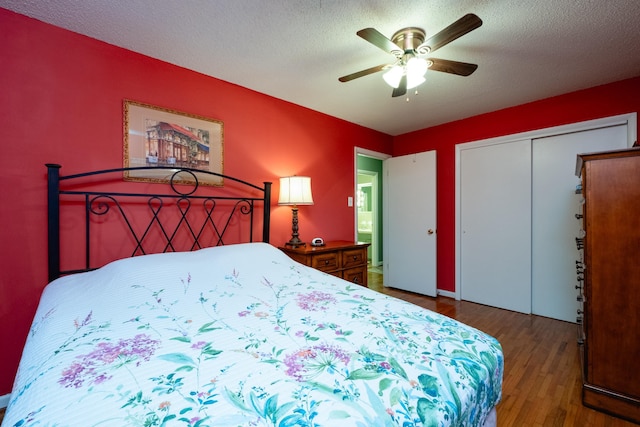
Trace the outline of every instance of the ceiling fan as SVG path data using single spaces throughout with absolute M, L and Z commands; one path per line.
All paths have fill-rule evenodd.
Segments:
M 426 57 L 443 46 L 481 26 L 483 21 L 474 14 L 467 14 L 436 34 L 425 40 L 426 33 L 423 29 L 415 27 L 404 28 L 398 31 L 389 39 L 374 28 L 366 28 L 355 33 L 360 37 L 396 57 L 396 61 L 391 64 L 384 64 L 356 72 L 339 78 L 340 82 L 347 82 L 371 74 L 382 71 L 386 71 L 383 77 L 388 84 L 394 88 L 392 93 L 393 97 L 406 95 L 407 90 L 417 86 L 425 81 L 424 75 L 428 69 L 467 77 L 477 69 L 477 64 Z

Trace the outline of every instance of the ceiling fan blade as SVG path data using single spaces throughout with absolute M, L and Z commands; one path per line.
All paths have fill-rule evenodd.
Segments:
M 443 72 L 463 76 L 468 76 L 474 72 L 478 67 L 478 65 L 469 63 L 441 59 L 431 58 L 427 59 L 433 63 L 428 69 L 431 70 Z
M 407 91 L 407 79 L 406 75 L 403 75 L 400 81 L 400 83 L 398 87 L 394 89 L 392 93 L 392 97 L 396 97 L 405 95 Z
M 373 28 L 366 28 L 357 32 L 356 34 L 365 40 L 376 46 L 384 51 L 392 54 L 399 58 L 401 57 L 403 53 L 402 49 L 378 31 Z
M 482 25 L 482 20 L 474 14 L 467 14 L 447 27 L 425 41 L 417 50 L 419 51 L 421 46 L 428 46 L 431 53 L 456 39 L 468 33 Z
M 389 65 L 387 64 L 377 66 L 373 67 L 340 77 L 338 80 L 341 82 L 346 82 L 371 74 L 381 71 Z

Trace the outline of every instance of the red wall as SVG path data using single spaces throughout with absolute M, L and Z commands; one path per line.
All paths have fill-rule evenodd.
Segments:
M 392 137 L 191 71 L 165 63 L 0 9 L 0 120 L 2 180 L 0 211 L 0 269 L 0 340 L 2 344 L 0 378 L 0 396 L 10 392 L 18 360 L 42 290 L 47 281 L 46 218 L 46 172 L 44 163 L 62 163 L 62 174 L 122 166 L 123 100 L 129 99 L 220 120 L 224 122 L 224 173 L 259 184 L 266 181 L 274 181 L 273 200 L 278 201 L 278 177 L 294 174 L 311 176 L 315 205 L 299 209 L 301 238 L 307 240 L 319 235 L 327 239 L 353 239 L 354 233 L 353 208 L 347 207 L 347 197 L 354 194 L 354 145 L 385 153 L 391 153 Z M 273 205 L 271 241 L 279 245 L 289 240 L 291 232 L 291 209 Z M 326 168 L 328 158 L 332 167 Z
M 437 283 L 440 290 L 455 291 L 455 148 L 456 144 L 480 140 L 584 121 L 627 113 L 640 111 L 640 77 L 630 79 L 567 94 L 457 121 L 399 136 L 394 139 L 393 155 L 397 156 L 431 150 L 436 150 L 437 166 L 437 228 L 438 232 L 437 251 Z

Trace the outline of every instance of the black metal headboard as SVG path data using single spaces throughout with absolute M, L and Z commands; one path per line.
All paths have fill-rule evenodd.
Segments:
M 138 167 L 107 169 L 65 176 L 60 176 L 60 164 L 46 164 L 48 172 L 48 260 L 49 282 L 63 275 L 93 270 L 99 267 L 92 259 L 92 229 L 95 225 L 95 218 L 109 214 L 116 216 L 126 235 L 122 239 L 133 244 L 132 256 L 156 252 L 171 252 L 223 245 L 230 226 L 241 222 L 249 230 L 243 230 L 250 242 L 254 242 L 254 230 L 262 226 L 262 241 L 269 243 L 271 182 L 264 182 L 263 188 L 233 177 L 198 169 L 167 167 Z M 73 247 L 84 245 L 84 267 L 61 270 L 61 208 L 68 203 L 82 206 L 84 229 L 76 234 L 82 234 L 82 244 Z M 133 171 L 147 170 L 152 171 L 167 169 L 169 191 L 166 185 L 153 185 L 158 191 L 140 193 L 103 190 L 104 184 L 122 183 L 123 174 Z M 237 184 L 241 190 L 234 190 L 215 191 L 215 187 L 207 187 L 197 180 L 200 174 L 212 175 Z M 162 248 L 148 252 L 144 247 L 152 236 Z M 263 212 L 261 222 L 255 218 L 254 212 L 261 204 Z M 168 213 L 173 219 L 172 223 L 163 222 L 163 214 Z M 126 201 L 135 206 L 135 211 L 128 210 Z M 191 182 L 183 186 L 185 174 Z M 178 235 L 182 240 L 177 248 Z M 198 212 L 194 220 L 192 212 Z M 184 239 L 188 242 L 185 248 Z

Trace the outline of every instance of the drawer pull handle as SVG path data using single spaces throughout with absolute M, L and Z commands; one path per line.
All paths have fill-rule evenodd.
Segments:
M 325 260 L 325 265 L 329 265 L 329 260 Z
M 354 261 L 358 259 L 357 255 L 354 255 L 353 258 Z

